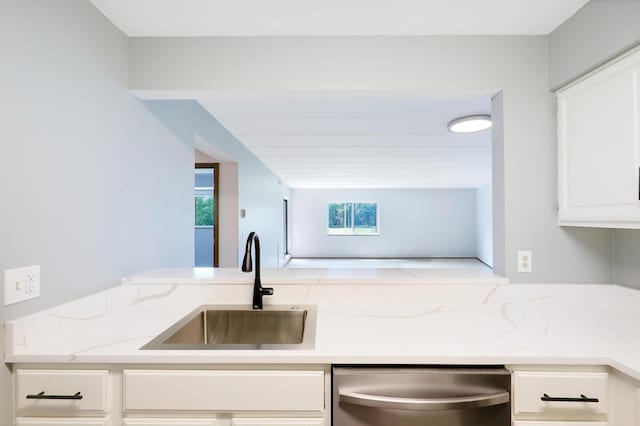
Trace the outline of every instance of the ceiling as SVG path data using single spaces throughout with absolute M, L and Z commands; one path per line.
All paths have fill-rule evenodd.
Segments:
M 413 35 L 548 34 L 586 4 L 587 0 L 303 0 L 92 0 L 90 1 L 128 36 L 269 36 L 292 35 Z
M 354 92 L 337 94 L 321 93 L 267 94 L 227 94 L 199 101 L 211 114 L 290 187 L 295 188 L 475 188 L 491 181 L 491 131 L 473 134 L 454 134 L 447 131 L 446 125 L 451 119 L 470 114 L 490 113 L 491 108 L 489 96 L 436 98 L 421 95 L 361 93 Z
M 490 112 L 489 97 L 437 98 L 415 95 L 364 94 L 360 93 L 324 94 L 305 93 L 264 95 L 265 94 L 228 94 L 199 100 L 203 106 L 286 183 L 293 188 L 460 188 L 481 186 L 491 180 L 491 136 L 489 131 L 477 134 L 458 135 L 447 132 L 446 123 L 459 116 Z M 548 34 L 586 4 L 587 0 L 228 0 L 89 0 L 128 36 L 270 36 L 293 35 L 379 35 Z

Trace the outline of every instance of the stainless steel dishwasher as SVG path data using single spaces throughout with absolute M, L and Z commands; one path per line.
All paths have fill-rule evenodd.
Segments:
M 394 367 L 333 366 L 332 426 L 510 426 L 510 373 L 502 367 Z

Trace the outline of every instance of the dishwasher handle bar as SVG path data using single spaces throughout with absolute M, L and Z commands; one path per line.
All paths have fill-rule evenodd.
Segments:
M 339 401 L 344 403 L 369 407 L 392 409 L 422 411 L 458 410 L 494 406 L 508 403 L 510 399 L 509 392 L 505 391 L 496 391 L 496 392 L 462 396 L 437 398 L 412 398 L 396 397 L 376 395 L 339 390 Z

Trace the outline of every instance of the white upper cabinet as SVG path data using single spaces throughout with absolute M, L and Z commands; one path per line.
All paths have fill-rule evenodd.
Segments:
M 558 92 L 558 157 L 559 225 L 618 228 L 640 228 L 640 55 L 640 51 L 614 62 L 575 84 Z

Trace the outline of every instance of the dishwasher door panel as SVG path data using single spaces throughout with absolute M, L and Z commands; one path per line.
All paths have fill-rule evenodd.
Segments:
M 509 401 L 510 375 L 504 368 L 457 368 L 405 367 L 380 368 L 379 367 L 333 367 L 333 426 L 510 426 L 510 408 Z

